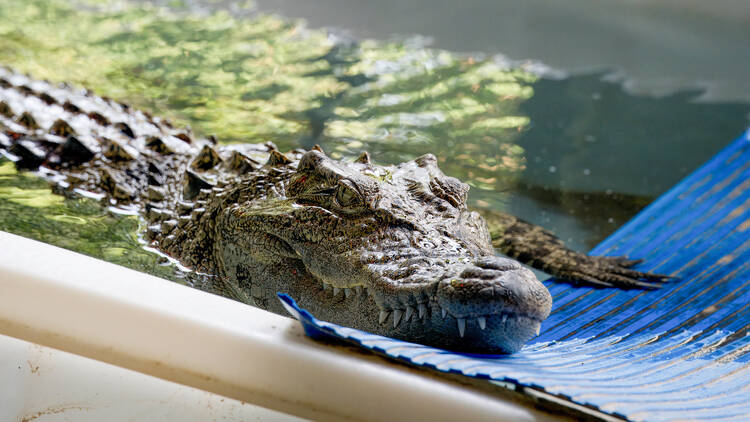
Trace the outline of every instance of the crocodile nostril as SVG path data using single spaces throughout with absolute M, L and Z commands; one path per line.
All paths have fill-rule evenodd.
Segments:
M 504 271 L 515 270 L 523 267 L 518 263 L 518 262 L 507 258 L 496 256 L 486 256 L 480 258 L 476 260 L 474 264 L 478 267 L 485 269 L 492 270 Z
M 464 270 L 459 276 L 465 279 L 472 279 L 491 280 L 496 278 L 500 275 L 497 270 L 489 270 L 476 267 L 472 267 Z

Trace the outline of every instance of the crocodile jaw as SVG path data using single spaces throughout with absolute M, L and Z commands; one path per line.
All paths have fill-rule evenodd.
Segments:
M 345 326 L 355 327 L 374 333 L 437 347 L 465 352 L 488 353 L 512 353 L 519 350 L 527 341 L 539 333 L 541 323 L 549 315 L 552 299 L 548 291 L 532 272 L 514 261 L 492 255 L 475 258 L 473 262 L 453 265 L 427 282 L 424 278 L 391 280 L 384 276 L 381 267 L 368 274 L 356 274 L 356 266 L 349 266 L 352 272 L 348 281 L 339 278 L 333 279 L 311 270 L 315 265 L 308 267 L 310 284 L 308 292 L 305 296 L 314 300 L 302 300 L 305 306 L 319 318 Z M 311 250 L 308 244 L 299 255 L 304 263 Z M 364 267 L 367 273 L 374 268 Z M 336 266 L 340 268 L 345 264 L 341 262 Z
M 318 318 L 344 326 L 354 327 L 377 334 L 444 349 L 474 353 L 512 353 L 520 350 L 525 343 L 538 334 L 542 320 L 535 317 L 522 315 L 498 308 L 464 317 L 452 313 L 435 301 L 431 301 L 413 306 L 408 305 L 403 308 L 390 308 L 376 304 L 370 291 L 364 288 L 340 289 L 321 283 L 316 305 L 305 300 L 303 305 Z

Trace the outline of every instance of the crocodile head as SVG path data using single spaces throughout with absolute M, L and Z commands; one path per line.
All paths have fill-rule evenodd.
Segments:
M 336 161 L 313 149 L 302 156 L 271 190 L 276 193 L 244 202 L 239 201 L 224 210 L 219 230 L 223 243 L 220 259 L 228 276 L 257 301 L 276 311 L 268 298 L 278 291 L 287 292 L 320 319 L 389 336 L 454 350 L 484 352 L 514 352 L 538 332 L 540 324 L 549 314 L 552 300 L 550 294 L 533 273 L 515 261 L 494 255 L 485 221 L 466 207 L 467 185 L 440 172 L 434 155 L 429 154 L 396 166 L 385 167 L 371 164 L 365 154 L 355 162 Z

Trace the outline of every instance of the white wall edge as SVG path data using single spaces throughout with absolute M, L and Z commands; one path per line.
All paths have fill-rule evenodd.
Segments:
M 228 397 L 301 417 L 319 420 L 549 420 L 546 414 L 438 377 L 426 372 L 391 363 L 378 357 L 354 352 L 347 348 L 319 344 L 305 337 L 299 322 L 230 300 L 76 253 L 0 231 L 0 334 L 6 335 L 112 364 Z

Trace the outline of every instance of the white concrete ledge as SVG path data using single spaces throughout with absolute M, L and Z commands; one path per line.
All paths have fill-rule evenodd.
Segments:
M 161 379 L 91 359 L 6 336 L 0 335 L 0 421 L 30 422 L 114 422 L 123 421 L 185 422 L 230 421 L 296 422 L 304 420 L 296 417 Z
M 307 339 L 296 321 L 154 277 L 72 252 L 0 231 L 0 333 L 9 336 L 134 370 L 160 378 L 289 414 L 319 420 L 546 420 L 545 414 L 450 382 L 420 371 L 389 363 L 377 357 L 350 352 L 347 348 L 322 345 Z

